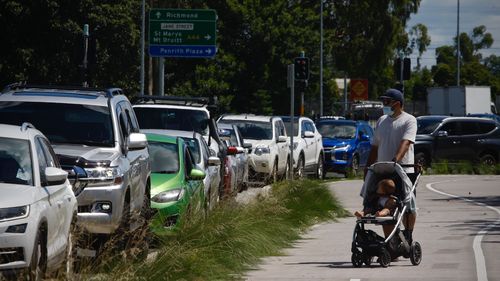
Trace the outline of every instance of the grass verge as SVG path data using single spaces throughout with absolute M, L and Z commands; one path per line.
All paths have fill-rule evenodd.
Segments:
M 281 254 L 281 250 L 300 237 L 301 233 L 310 226 L 318 222 L 331 220 L 347 214 L 324 184 L 316 181 L 303 180 L 305 181 L 283 182 L 275 185 L 267 196 L 260 196 L 249 204 L 241 205 L 233 201 L 225 201 L 214 209 L 206 219 L 200 214 L 186 220 L 175 229 L 164 233 L 158 236 L 159 245 L 156 257 L 146 262 L 137 262 L 133 264 L 129 261 L 119 262 L 113 269 L 107 270 L 106 280 L 237 280 L 242 278 L 242 274 L 257 264 L 262 257 Z

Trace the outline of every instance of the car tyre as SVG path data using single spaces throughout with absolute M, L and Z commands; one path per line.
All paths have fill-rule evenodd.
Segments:
M 32 255 L 30 264 L 26 270 L 25 279 L 32 281 L 37 281 L 41 280 L 45 277 L 46 265 L 46 247 L 43 238 L 43 232 L 39 229 L 37 232 L 35 239 L 35 246 Z
M 277 160 L 276 160 L 273 166 L 271 177 L 271 183 L 277 183 L 278 181 L 278 169 Z
M 349 171 L 346 172 L 346 177 L 347 177 L 349 173 L 353 176 L 356 177 L 358 173 L 359 169 L 359 159 L 357 155 L 353 155 L 352 161 L 350 167 L 349 166 Z
M 420 166 L 423 168 L 424 172 L 427 167 L 429 167 L 430 163 L 430 162 L 428 158 L 424 152 L 419 152 L 417 153 L 416 153 L 414 157 L 415 157 L 415 164 L 421 165 Z
M 304 156 L 301 154 L 299 157 L 297 165 L 297 169 L 296 176 L 297 174 L 297 179 L 303 179 L 304 177 L 304 171 L 305 165 Z
M 484 165 L 491 166 L 493 166 L 497 164 L 497 160 L 496 159 L 493 155 L 486 153 L 487 154 L 483 154 L 480 158 L 480 163 Z
M 317 165 L 316 176 L 318 179 L 323 180 L 325 177 L 324 162 L 323 155 L 320 155 L 318 159 Z

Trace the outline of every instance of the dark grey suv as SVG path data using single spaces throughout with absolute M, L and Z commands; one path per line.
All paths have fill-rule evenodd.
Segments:
M 429 166 L 432 160 L 442 159 L 450 161 L 468 161 L 493 165 L 499 163 L 500 153 L 500 131 L 499 124 L 493 120 L 485 118 L 467 117 L 429 116 L 419 116 L 417 120 L 418 127 L 416 141 L 414 148 L 415 154 L 415 161 L 425 166 Z

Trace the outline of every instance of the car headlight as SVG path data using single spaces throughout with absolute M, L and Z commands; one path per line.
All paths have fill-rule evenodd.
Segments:
M 352 147 L 348 144 L 340 146 L 336 146 L 335 149 L 336 150 L 349 150 L 350 147 Z
M 178 201 L 182 199 L 185 193 L 184 189 L 180 188 L 175 188 L 177 189 L 172 189 L 167 191 L 161 192 L 155 195 L 151 200 L 154 202 L 159 203 L 163 203 L 175 201 Z
M 0 208 L 0 221 L 14 220 L 19 219 L 26 218 L 29 214 L 29 205 L 25 205 L 27 206 L 12 207 L 6 208 Z
M 87 174 L 87 178 L 80 178 L 79 180 L 86 184 L 87 187 L 98 186 L 103 186 L 121 184 L 123 181 L 123 173 L 119 167 L 99 167 L 95 168 L 84 168 Z
M 255 149 L 255 153 L 256 155 L 269 154 L 270 152 L 270 148 L 267 146 L 260 146 Z

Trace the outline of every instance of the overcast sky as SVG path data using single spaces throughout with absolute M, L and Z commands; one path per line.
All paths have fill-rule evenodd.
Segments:
M 453 45 L 453 37 L 455 37 L 457 32 L 457 0 L 422 0 L 418 13 L 411 16 L 410 20 L 407 24 L 407 30 L 419 23 L 426 25 L 431 39 L 431 44 L 428 48 L 427 52 L 423 54 L 421 62 L 424 66 L 430 67 L 436 63 L 435 56 L 435 48 L 444 45 Z M 500 56 L 500 0 L 460 0 L 460 32 L 471 33 L 473 28 L 480 25 L 486 26 L 486 31 L 492 34 L 494 42 L 490 49 L 482 51 L 484 57 L 493 54 Z M 412 67 L 416 66 L 416 54 L 412 54 Z

